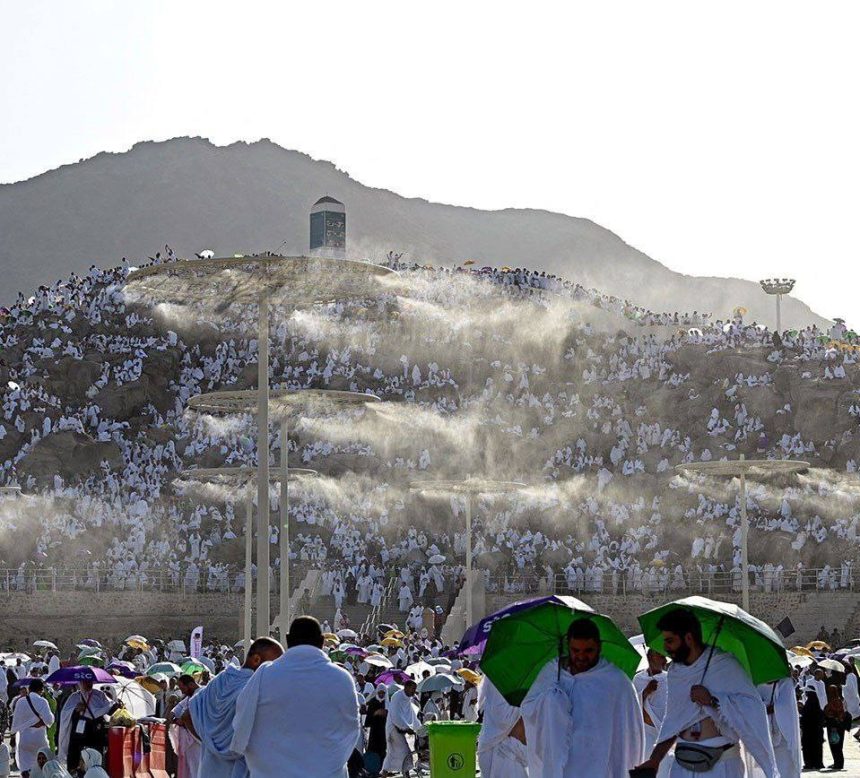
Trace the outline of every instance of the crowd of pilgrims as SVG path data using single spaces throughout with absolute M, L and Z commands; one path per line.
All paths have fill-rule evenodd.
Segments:
M 56 648 L 0 655 L 0 776 L 8 776 L 13 766 L 33 778 L 105 778 L 98 768 L 106 761 L 107 738 L 100 722 L 117 728 L 165 721 L 169 733 L 168 772 L 180 778 L 219 778 L 231 775 L 346 775 L 339 770 L 324 772 L 324 765 L 348 762 L 349 776 L 422 774 L 428 767 L 428 723 L 450 721 L 481 722 L 477 748 L 482 775 L 497 778 L 576 774 L 560 766 L 583 752 L 609 754 L 605 775 L 620 776 L 649 755 L 685 714 L 676 711 L 692 683 L 693 694 L 711 695 L 697 714 L 720 735 L 695 735 L 682 726 L 679 742 L 730 743 L 713 775 L 799 776 L 802 770 L 824 770 L 826 742 L 835 770 L 842 769 L 850 733 L 860 716 L 860 696 L 854 655 L 833 653 L 838 643 L 811 642 L 804 655 L 790 654 L 791 676 L 755 687 L 730 654 L 709 651 L 694 631 L 689 650 L 667 643 L 666 656 L 642 645 L 640 666 L 632 681 L 601 656 L 578 659 L 574 652 L 562 671 L 554 659 L 540 672 L 519 708 L 510 706 L 480 668 L 480 653 L 441 642 L 431 611 L 412 628 L 382 623 L 368 633 L 332 632 L 329 623 L 303 617 L 294 621 L 287 638 L 290 666 L 283 665 L 284 646 L 269 638 L 257 639 L 248 647 L 210 642 L 191 655 L 183 639 L 150 639 L 134 634 L 119 648 L 88 637 L 67 653 Z M 55 678 L 61 668 L 80 668 L 82 659 L 122 679 L 122 686 Z M 575 704 L 602 689 L 599 720 L 590 724 Z M 308 686 L 292 714 L 290 700 L 278 697 L 280 686 Z M 569 641 L 589 640 L 595 625 L 586 619 L 568 630 Z M 557 689 L 572 697 L 574 708 L 568 723 L 556 696 Z M 694 774 L 672 770 L 674 754 L 659 765 L 658 776 Z M 278 712 L 268 711 L 266 694 L 280 702 Z M 665 634 L 688 626 L 662 625 Z M 560 760 L 551 770 L 546 760 L 553 755 Z M 699 666 L 708 658 L 707 682 Z M 36 715 L 45 725 L 33 728 Z M 350 679 L 345 690 L 337 679 Z M 579 672 L 581 681 L 567 689 Z
M 525 269 L 430 269 L 392 259 L 390 263 L 416 285 L 413 296 L 428 305 L 403 305 L 395 293 L 325 305 L 312 313 L 273 315 L 270 374 L 273 388 L 350 388 L 454 421 L 482 408 L 479 433 L 493 450 L 512 454 L 497 458 L 488 475 L 542 483 L 541 489 L 515 497 L 477 497 L 474 515 L 475 557 L 490 590 L 527 591 L 543 580 L 581 592 L 683 590 L 723 576 L 740 590 L 740 506 L 729 492 L 707 492 L 672 476 L 675 464 L 752 453 L 762 457 L 818 459 L 824 452 L 854 439 L 860 399 L 849 407 L 850 421 L 837 439 L 812 441 L 795 432 L 776 433 L 757 396 L 770 390 L 778 365 L 798 365 L 806 382 L 850 380 L 856 358 L 852 349 L 839 349 L 817 327 L 773 333 L 736 315 L 721 320 L 704 313 L 658 313 L 542 272 Z M 222 420 L 190 413 L 185 406 L 193 394 L 238 386 L 256 368 L 255 307 L 234 305 L 218 313 L 218 340 L 201 344 L 178 335 L 154 307 L 128 294 L 126 262 L 111 270 L 92 268 L 0 310 L 0 484 L 21 484 L 26 499 L 43 501 L 34 524 L 18 527 L 16 538 L 32 539 L 31 558 L 18 560 L 0 586 L 21 590 L 39 586 L 39 571 L 59 568 L 79 588 L 188 588 L 239 592 L 246 586 L 241 561 L 221 552 L 228 544 L 241 546 L 246 508 L 229 495 L 214 501 L 197 500 L 171 484 L 180 470 L 197 464 L 252 465 L 257 461 L 251 416 Z M 288 439 L 292 463 L 325 471 L 328 461 L 349 462 L 349 470 L 373 472 L 372 483 L 358 480 L 348 501 L 310 490 L 292 496 L 290 511 L 299 528 L 290 541 L 293 561 L 323 568 L 322 593 L 338 609 L 353 602 L 377 604 L 391 583 L 401 612 L 409 613 L 427 594 L 451 593 L 462 579 L 466 543 L 461 521 L 432 522 L 417 509 L 406 487 L 411 478 L 451 475 L 445 445 L 404 434 L 393 449 L 342 432 L 353 418 L 348 411 L 331 428 L 309 426 Z M 753 537 L 753 584 L 765 590 L 806 586 L 802 570 L 815 567 L 814 587 L 852 588 L 859 513 L 846 509 L 828 516 L 820 500 L 839 486 L 832 480 L 814 488 L 799 482 L 780 490 L 778 499 L 764 486 L 751 488 L 748 504 Z M 519 347 L 516 328 L 468 333 L 485 358 L 462 361 L 462 333 L 433 319 L 445 305 L 466 311 L 474 288 L 485 305 L 489 291 L 537 316 L 560 299 L 578 303 L 563 348 L 555 361 Z M 50 437 L 66 430 L 115 446 L 121 460 L 75 478 L 27 471 L 27 457 Z M 688 421 L 674 403 L 701 399 L 689 372 L 680 372 L 671 357 L 689 347 L 699 349 L 703 362 L 724 353 L 760 354 L 760 370 L 721 377 L 712 407 Z M 134 417 L 116 419 L 103 412 L 98 399 L 170 364 L 166 395 L 137 409 Z M 80 396 L 64 396 L 48 379 L 60 359 L 85 360 L 101 367 Z M 272 587 L 279 575 L 278 535 L 272 527 Z M 454 499 L 433 515 L 461 516 L 462 503 Z M 613 317 L 614 327 L 592 326 L 589 311 Z M 418 357 L 400 351 L 398 334 L 406 331 Z M 649 396 L 674 391 L 669 407 L 649 404 Z M 181 262 L 167 245 L 154 261 Z M 836 472 L 856 473 L 857 462 L 849 457 Z M 279 438 L 272 432 L 272 456 L 279 456 Z M 774 413 L 792 416 L 790 402 Z

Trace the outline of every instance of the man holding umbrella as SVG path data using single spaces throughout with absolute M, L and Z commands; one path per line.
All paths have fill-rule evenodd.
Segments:
M 656 771 L 674 744 L 675 760 L 670 773 L 671 778 L 691 778 L 701 772 L 708 772 L 711 778 L 744 778 L 746 769 L 739 747 L 741 743 L 767 778 L 778 776 L 765 706 L 751 678 L 733 655 L 703 643 L 701 623 L 691 608 L 673 607 L 662 614 L 656 622 L 667 653 L 673 661 L 668 672 L 668 704 L 657 743 L 649 759 L 639 767 Z M 722 620 L 716 632 L 718 638 L 722 625 Z
M 566 637 L 567 657 L 548 661 L 526 695 L 521 707 L 529 756 L 529 774 L 550 778 L 568 778 L 597 767 L 606 778 L 626 778 L 630 769 L 641 760 L 644 740 L 642 717 L 634 688 L 628 676 L 602 656 L 602 640 L 597 624 L 588 617 L 571 622 Z

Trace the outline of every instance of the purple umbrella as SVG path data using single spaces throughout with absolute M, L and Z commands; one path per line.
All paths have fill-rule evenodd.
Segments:
M 467 629 L 462 638 L 459 645 L 459 653 L 468 656 L 473 656 L 482 653 L 484 649 L 493 624 L 497 621 L 525 609 L 535 607 L 550 602 L 554 602 L 566 607 L 555 595 L 541 597 L 518 601 L 498 611 L 487 616 Z
M 91 647 L 101 648 L 102 646 L 100 642 L 94 639 L 87 638 L 80 641 L 79 645 L 85 645 Z
M 46 678 L 44 682 L 52 684 L 71 685 L 76 684 L 80 681 L 89 681 L 95 683 L 105 683 L 107 684 L 116 683 L 115 677 L 103 669 L 97 667 L 81 666 L 74 666 L 59 669 Z
M 387 670 L 376 677 L 375 682 L 377 685 L 381 683 L 388 685 L 394 682 L 400 684 L 404 684 L 410 681 L 415 681 L 411 677 L 401 670 Z
M 344 650 L 345 654 L 353 656 L 357 656 L 364 657 L 369 653 L 364 649 L 357 646 L 351 646 Z
M 12 688 L 19 689 L 29 685 L 29 683 L 35 679 L 31 677 L 25 677 L 20 679 L 19 679 L 12 684 Z
M 139 674 L 125 663 L 120 661 L 113 661 L 105 669 L 107 672 L 125 677 L 125 678 L 132 679 L 137 678 Z

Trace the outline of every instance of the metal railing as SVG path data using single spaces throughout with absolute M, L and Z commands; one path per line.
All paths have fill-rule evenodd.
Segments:
M 27 570 L 22 572 L 17 569 L 0 569 L 0 593 L 72 592 L 76 591 L 87 592 L 121 591 L 140 592 L 163 592 L 187 595 L 206 593 L 244 593 L 244 585 L 237 585 L 236 578 L 238 571 L 231 571 L 226 578 L 210 579 L 206 571 L 201 571 L 197 574 L 188 574 L 187 570 L 176 571 L 165 569 L 157 569 L 122 577 L 101 571 L 97 573 L 83 568 L 48 567 Z M 279 582 L 278 570 L 275 570 L 272 579 L 272 591 L 277 594 Z
M 48 567 L 20 571 L 16 569 L 0 569 L 0 592 L 5 593 L 130 591 L 135 592 L 165 592 L 187 595 L 206 593 L 242 593 L 245 587 L 235 585 L 236 573 L 231 571 L 227 581 L 220 579 L 210 581 L 206 573 L 188 574 L 186 570 L 155 569 L 122 578 L 106 573 L 71 567 Z M 614 578 L 606 572 L 597 582 L 593 576 L 580 580 L 558 572 L 551 581 L 537 575 L 491 576 L 487 580 L 489 592 L 513 591 L 527 593 L 548 592 L 573 595 L 588 594 L 614 595 L 678 593 L 701 594 L 723 594 L 741 591 L 741 573 L 728 571 L 705 572 L 685 570 L 680 576 L 671 569 L 666 572 L 660 571 L 653 577 L 645 570 L 638 583 L 632 586 L 625 571 Z M 852 569 L 847 576 L 840 569 L 804 568 L 800 570 L 785 570 L 780 574 L 757 571 L 749 576 L 751 592 L 855 591 L 859 588 Z M 396 597 L 397 579 L 393 578 L 387 582 L 381 605 L 373 610 L 373 615 L 378 617 Z M 276 569 L 272 581 L 272 590 L 277 593 L 278 577 Z M 318 597 L 319 580 L 312 595 Z M 294 580 L 299 584 L 304 579 L 296 576 Z
M 626 573 L 619 573 L 615 580 L 605 572 L 600 580 L 590 577 L 581 581 L 559 572 L 550 582 L 546 576 L 528 575 L 508 577 L 491 576 L 488 581 L 487 591 L 532 594 L 544 592 L 563 595 L 597 594 L 607 596 L 647 595 L 652 594 L 691 594 L 712 595 L 740 593 L 742 588 L 741 573 L 728 571 L 704 572 L 685 570 L 680 576 L 670 570 L 653 578 L 645 570 L 638 583 L 631 586 Z M 858 587 L 852 570 L 847 576 L 843 576 L 840 568 L 805 568 L 772 574 L 761 572 L 750 573 L 750 591 L 764 593 L 786 592 L 857 591 Z

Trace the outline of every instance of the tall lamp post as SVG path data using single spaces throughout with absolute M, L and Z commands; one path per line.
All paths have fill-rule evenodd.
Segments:
M 253 491 L 247 488 L 256 478 L 256 469 L 249 467 L 226 467 L 222 468 L 194 468 L 183 470 L 174 483 L 190 481 L 220 485 L 238 485 L 241 490 L 244 486 L 246 505 L 244 572 L 245 578 L 243 612 L 243 640 L 246 652 L 253 639 L 253 622 L 252 618 L 253 604 L 252 594 L 253 578 L 252 574 L 253 552 Z M 319 476 L 316 470 L 294 468 L 285 473 L 281 468 L 268 471 L 272 481 L 280 482 L 283 490 L 285 480 L 294 481 L 305 478 Z M 258 619 L 258 633 L 261 627 Z
M 289 494 L 288 483 L 293 472 L 307 472 L 290 468 L 288 460 L 288 424 L 290 414 L 313 403 L 330 408 L 341 408 L 349 405 L 356 406 L 380 402 L 379 396 L 357 392 L 317 389 L 296 390 L 271 390 L 265 403 L 260 403 L 260 393 L 256 390 L 220 391 L 197 395 L 188 400 L 188 409 L 203 413 L 249 413 L 261 418 L 261 405 L 268 406 L 265 416 L 267 428 L 270 409 L 280 425 L 281 464 L 278 471 L 281 484 L 279 543 L 281 564 L 280 587 L 280 612 L 275 622 L 283 639 L 291 621 L 290 604 L 290 573 Z M 262 544 L 258 534 L 257 577 L 258 611 L 257 634 L 268 634 L 270 626 L 269 588 L 269 538 L 267 529 L 265 533 L 266 552 L 264 558 L 258 553 Z M 262 512 L 260 506 L 264 501 L 268 512 L 268 487 L 263 498 L 258 489 L 258 512 Z M 268 460 L 268 434 L 259 452 L 265 452 Z M 262 590 L 266 592 L 266 598 L 259 597 Z M 266 460 L 266 473 L 270 472 Z
M 138 291 L 148 296 L 193 303 L 208 303 L 220 312 L 233 304 L 258 304 L 258 389 L 262 399 L 258 407 L 258 536 L 257 555 L 258 571 L 263 568 L 268 571 L 269 548 L 268 463 L 268 345 L 270 304 L 295 309 L 352 297 L 369 297 L 379 291 L 382 277 L 397 278 L 397 272 L 383 266 L 350 260 L 310 257 L 290 257 L 266 255 L 189 260 L 146 266 L 128 274 L 126 292 L 131 293 Z M 258 614 L 270 614 L 269 590 L 258 585 L 257 596 Z
M 803 471 L 810 467 L 809 462 L 793 460 L 747 460 L 742 453 L 739 460 L 723 461 L 696 462 L 677 465 L 676 471 L 683 474 L 688 473 L 711 476 L 740 477 L 739 494 L 741 513 L 742 591 L 742 608 L 749 613 L 749 579 L 747 498 L 746 481 L 748 474 L 761 475 L 787 474 Z
M 782 296 L 791 292 L 796 282 L 795 279 L 785 278 L 768 278 L 760 281 L 760 285 L 765 293 L 776 297 L 776 332 L 781 334 L 782 330 L 781 325 L 781 300 Z
M 466 608 L 467 628 L 474 623 L 472 581 L 473 574 L 472 555 L 472 496 L 478 494 L 496 494 L 517 491 L 526 487 L 525 483 L 515 482 L 496 481 L 466 476 L 466 480 L 437 480 L 417 481 L 410 483 L 410 491 L 417 493 L 435 493 L 465 495 L 466 564 Z

